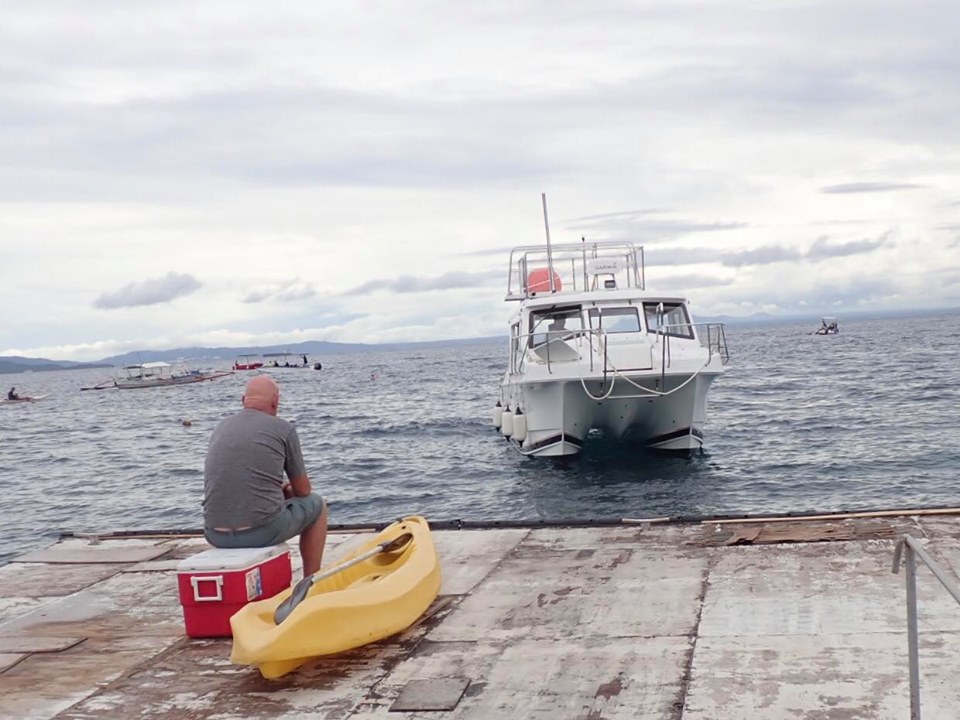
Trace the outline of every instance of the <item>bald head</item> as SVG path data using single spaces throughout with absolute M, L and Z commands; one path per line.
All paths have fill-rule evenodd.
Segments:
M 257 375 L 248 381 L 242 401 L 244 408 L 258 410 L 273 415 L 277 414 L 279 403 L 279 388 L 272 378 L 266 375 Z

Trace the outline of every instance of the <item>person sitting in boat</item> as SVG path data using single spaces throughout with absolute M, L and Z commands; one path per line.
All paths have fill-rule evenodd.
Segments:
M 7 395 L 7 399 L 12 401 L 19 400 L 20 398 L 16 391 L 15 387 L 11 387 Z
M 258 375 L 248 382 L 242 400 L 243 410 L 221 421 L 213 431 L 204 463 L 204 535 L 211 545 L 221 548 L 269 547 L 298 536 L 305 576 L 319 571 L 326 539 L 328 510 L 324 499 L 312 490 L 302 454 L 299 437 L 292 423 L 277 417 L 280 392 L 274 380 L 266 375 Z

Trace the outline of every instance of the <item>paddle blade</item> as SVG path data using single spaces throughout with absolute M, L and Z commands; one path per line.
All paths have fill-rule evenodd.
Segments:
M 275 624 L 279 624 L 288 617 L 295 608 L 298 605 L 305 599 L 313 583 L 314 579 L 314 575 L 308 575 L 299 581 L 294 588 L 290 596 L 281 603 L 277 608 L 274 615 Z

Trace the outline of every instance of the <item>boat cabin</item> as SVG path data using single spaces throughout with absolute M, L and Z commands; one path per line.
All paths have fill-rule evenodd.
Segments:
M 553 339 L 568 339 L 587 330 L 594 331 L 604 331 L 608 336 L 644 333 L 657 333 L 690 339 L 694 338 L 692 326 L 685 302 L 678 298 L 654 298 L 647 300 L 586 300 L 572 305 L 550 305 L 542 308 L 530 307 L 527 322 L 528 347 L 536 347 Z

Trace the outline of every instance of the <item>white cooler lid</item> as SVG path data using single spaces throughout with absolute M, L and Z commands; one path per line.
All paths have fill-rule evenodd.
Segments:
M 181 560 L 177 567 L 178 572 L 192 571 L 233 570 L 242 569 L 261 564 L 270 559 L 290 551 L 286 543 L 262 548 L 244 548 L 232 549 L 212 548 Z

